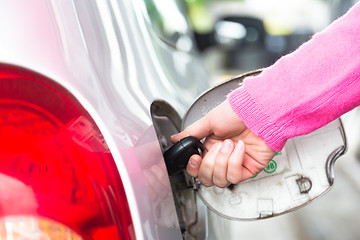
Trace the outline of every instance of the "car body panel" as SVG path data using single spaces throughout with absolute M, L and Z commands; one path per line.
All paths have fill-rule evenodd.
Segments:
M 184 113 L 197 96 L 208 87 L 204 67 L 195 53 L 178 51 L 165 44 L 152 32 L 143 15 L 144 7 L 142 1 L 73 1 L 69 0 L 59 1 L 30 1 L 14 0 L 0 3 L 0 30 L 2 34 L 0 41 L 0 62 L 33 70 L 46 76 L 59 83 L 75 96 L 94 119 L 105 138 L 115 160 L 123 182 L 131 211 L 137 239 L 182 239 L 169 181 L 156 134 L 149 114 L 150 104 L 156 99 L 160 98 L 169 102 L 180 114 Z M 162 182 L 154 182 L 154 174 L 162 176 Z M 172 67 L 166 71 L 166 64 Z

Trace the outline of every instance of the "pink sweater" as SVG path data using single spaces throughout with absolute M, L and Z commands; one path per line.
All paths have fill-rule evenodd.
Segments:
M 260 75 L 246 79 L 243 86 L 235 90 L 227 96 L 233 109 L 244 122 L 249 129 L 264 140 L 270 148 L 276 151 L 280 151 L 288 139 L 295 136 L 306 134 L 334 120 L 343 114 L 360 105 L 360 3 L 352 8 L 347 14 L 335 21 L 324 31 L 315 35 L 306 43 L 292 53 L 283 57 L 273 65 L 265 69 Z

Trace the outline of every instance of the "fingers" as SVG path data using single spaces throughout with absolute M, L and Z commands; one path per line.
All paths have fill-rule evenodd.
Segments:
M 227 179 L 230 183 L 235 184 L 236 184 L 242 181 L 247 176 L 242 176 L 245 174 L 243 170 L 243 162 L 245 155 L 245 147 L 244 143 L 240 140 L 239 140 L 234 150 L 229 159 L 227 167 Z
M 221 149 L 218 154 L 216 158 L 213 177 L 212 179 L 214 184 L 220 187 L 227 187 L 230 183 L 227 179 L 228 165 L 228 161 L 231 156 L 232 156 L 235 145 L 232 140 L 225 140 L 222 145 Z
M 200 140 L 207 136 L 211 134 L 212 131 L 209 125 L 207 116 L 205 116 L 191 125 L 186 128 L 186 129 L 179 133 L 171 136 L 171 141 L 174 143 L 180 140 L 185 137 L 189 136 L 193 136 Z
M 199 170 L 202 159 L 200 155 L 199 155 L 196 154 L 191 156 L 188 163 L 186 167 L 186 170 L 189 175 L 193 177 L 197 177 L 198 175 Z
M 198 155 L 192 155 L 187 166 L 187 171 L 189 175 L 194 177 L 198 177 L 199 181 L 205 186 L 210 186 L 215 185 L 219 187 L 226 187 L 231 183 L 236 184 L 243 180 L 242 170 L 243 171 L 242 165 L 245 153 L 245 147 L 243 142 L 239 141 L 237 146 L 231 139 L 224 140 L 226 141 L 215 143 L 203 159 Z
M 203 159 L 198 155 L 193 155 L 191 156 L 188 164 L 186 169 L 189 175 L 193 177 L 199 177 L 200 182 L 204 184 L 205 186 L 209 186 L 213 185 L 213 183 L 212 179 L 215 163 L 216 158 L 221 148 L 222 143 L 220 142 L 219 142 L 212 147 Z
M 238 136 L 247 129 L 244 123 L 234 111 L 231 106 L 229 102 L 226 100 L 213 109 L 203 117 L 199 120 L 194 123 L 181 132 L 172 136 L 171 137 L 171 141 L 175 143 L 185 137 L 189 136 L 193 136 L 200 140 L 211 135 L 212 135 L 218 139 L 224 140 L 228 138 L 232 138 Z
M 218 155 L 222 147 L 222 142 L 217 142 L 204 157 L 200 166 L 199 173 L 198 177 L 201 183 L 206 186 L 211 186 L 214 184 L 213 181 L 213 174 L 216 161 Z

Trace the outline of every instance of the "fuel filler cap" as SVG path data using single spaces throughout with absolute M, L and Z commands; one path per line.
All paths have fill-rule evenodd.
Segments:
M 334 182 L 334 161 L 346 151 L 346 140 L 344 131 L 340 118 L 325 126 L 307 135 L 296 137 L 288 140 L 285 146 L 270 162 L 264 170 L 252 178 L 238 184 L 225 188 L 220 188 L 215 186 L 207 187 L 194 180 L 194 186 L 199 196 L 208 207 L 217 214 L 229 219 L 250 220 L 268 218 L 289 212 L 306 205 L 330 190 Z M 184 129 L 202 117 L 226 99 L 226 95 L 241 85 L 244 78 L 259 74 L 262 70 L 258 70 L 238 76 L 207 91 L 196 100 L 185 115 L 182 127 Z

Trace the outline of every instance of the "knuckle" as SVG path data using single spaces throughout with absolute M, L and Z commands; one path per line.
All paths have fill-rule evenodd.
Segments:
M 211 161 L 208 160 L 210 159 L 206 159 L 204 158 L 201 164 L 202 166 L 201 167 L 209 169 L 212 169 L 213 167 L 213 162 Z
M 199 180 L 204 186 L 209 187 L 214 185 L 214 183 L 212 181 L 200 176 L 199 176 L 198 180 L 199 178 Z
M 217 186 L 221 188 L 224 188 L 228 186 L 229 184 L 229 182 L 225 180 L 226 181 L 217 179 L 214 178 L 213 181 L 213 183 Z
M 213 186 L 214 184 L 211 182 L 204 182 L 200 181 L 204 186 L 209 187 Z
M 231 184 L 236 184 L 240 183 L 242 179 L 241 175 L 237 176 L 229 176 L 228 174 L 227 179 Z

